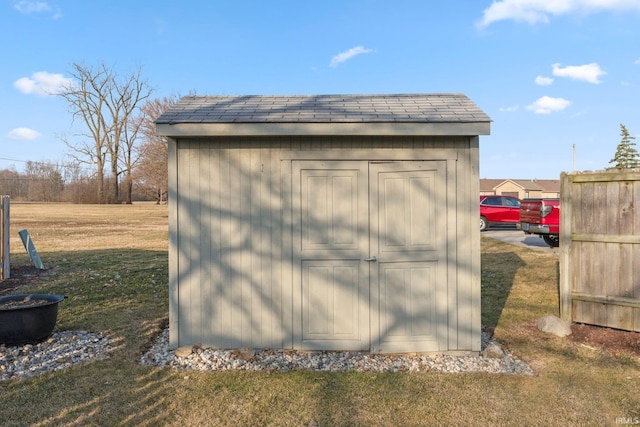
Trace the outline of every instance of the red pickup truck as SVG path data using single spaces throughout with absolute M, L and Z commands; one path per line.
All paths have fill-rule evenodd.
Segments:
M 536 234 L 542 237 L 547 244 L 552 247 L 559 247 L 559 241 L 560 205 L 559 199 L 522 199 L 520 205 L 520 222 L 516 226 L 527 234 Z

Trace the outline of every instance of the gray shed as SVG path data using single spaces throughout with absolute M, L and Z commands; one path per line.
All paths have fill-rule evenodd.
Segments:
M 480 352 L 480 240 L 478 224 L 479 164 L 479 135 L 489 135 L 490 118 L 463 94 L 410 94 L 400 95 L 230 96 L 185 97 L 157 120 L 157 134 L 169 137 L 169 245 L 170 343 L 172 347 L 199 344 L 223 348 L 242 347 L 313 350 L 352 350 L 376 352 Z

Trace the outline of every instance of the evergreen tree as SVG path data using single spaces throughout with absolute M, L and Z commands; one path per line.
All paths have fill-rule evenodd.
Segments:
M 635 147 L 636 144 L 632 141 L 636 138 L 630 135 L 626 127 L 622 124 L 620 124 L 622 140 L 617 147 L 614 157 L 608 162 L 615 165 L 610 169 L 632 169 L 640 167 L 640 154 Z

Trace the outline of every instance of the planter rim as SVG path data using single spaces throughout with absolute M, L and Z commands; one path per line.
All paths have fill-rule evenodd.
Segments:
M 19 301 L 23 300 L 28 297 L 35 299 L 43 300 L 47 301 L 44 303 L 27 306 L 17 306 L 13 307 L 5 308 L 0 307 L 0 312 L 22 310 L 27 310 L 32 308 L 36 308 L 56 304 L 65 299 L 65 296 L 58 295 L 54 294 L 16 294 L 12 295 L 7 295 L 0 297 L 0 305 L 5 302 L 14 301 Z

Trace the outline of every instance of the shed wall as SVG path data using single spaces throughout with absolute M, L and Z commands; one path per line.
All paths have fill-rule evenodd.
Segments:
M 446 160 L 449 192 L 446 203 L 455 207 L 456 216 L 447 220 L 454 240 L 446 242 L 449 255 L 446 304 L 449 308 L 447 330 L 447 347 L 441 351 L 480 351 L 480 252 L 477 226 L 478 162 L 478 137 L 383 137 L 333 136 L 329 137 L 299 137 L 195 138 L 170 141 L 170 295 L 170 343 L 174 347 L 198 343 L 223 348 L 252 347 L 294 348 L 294 287 L 291 178 L 293 161 L 322 159 L 345 160 Z

